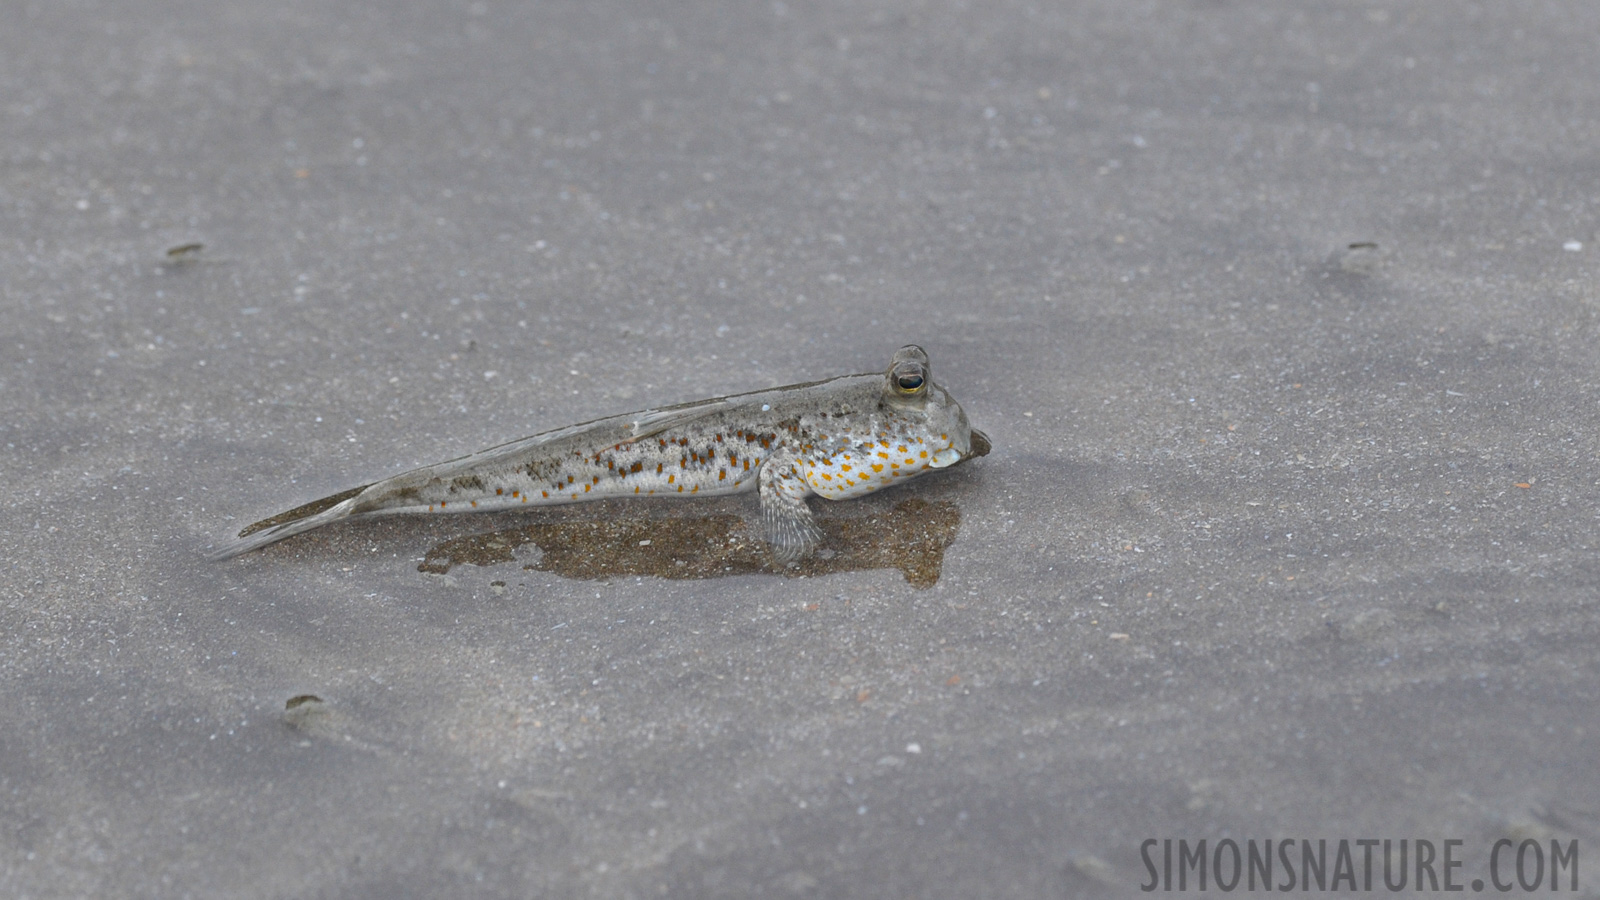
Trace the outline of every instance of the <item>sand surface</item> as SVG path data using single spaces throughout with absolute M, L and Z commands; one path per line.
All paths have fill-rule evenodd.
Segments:
M 1501 837 L 1600 845 L 1600 530 L 1596 512 L 1600 305 L 1598 5 L 1582 3 L 871 2 L 17 2 L 0 31 L 0 466 L 12 488 L 0 500 L 0 894 L 9 897 L 1120 897 L 1140 894 L 1145 838 L 1460 839 L 1468 882 Z M 881 367 L 911 341 L 995 445 L 987 458 L 828 511 L 855 553 L 794 578 L 764 572 L 737 544 L 752 498 L 353 523 L 216 565 L 205 554 L 245 524 L 331 492 L 536 431 L 613 413 Z

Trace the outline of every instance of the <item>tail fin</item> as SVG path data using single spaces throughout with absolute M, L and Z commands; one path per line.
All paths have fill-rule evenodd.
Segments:
M 210 555 L 212 561 L 224 560 L 259 548 L 291 536 L 352 516 L 355 512 L 356 501 L 359 495 L 372 485 L 364 485 L 311 502 L 252 524 L 241 530 L 236 541 Z

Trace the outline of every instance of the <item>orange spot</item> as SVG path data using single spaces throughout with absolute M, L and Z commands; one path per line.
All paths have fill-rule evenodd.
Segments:
M 879 463 L 875 463 L 870 466 L 876 472 L 883 472 L 883 465 Z
M 827 473 L 822 473 L 822 478 L 827 481 L 832 481 L 832 476 Z
M 925 459 L 929 457 L 928 451 L 924 450 L 920 452 L 919 457 Z
M 470 504 L 474 509 L 477 505 L 477 501 L 473 500 L 475 501 L 470 501 Z
M 591 485 L 587 484 L 583 486 L 583 492 L 589 492 L 591 488 Z
M 520 491 L 513 491 L 512 494 L 512 498 L 516 498 L 520 495 Z
M 694 485 L 696 486 L 693 486 L 690 492 L 693 493 L 698 491 L 699 485 Z
M 1520 483 L 1515 483 L 1515 487 L 1523 489 L 1530 489 L 1532 486 L 1532 484 L 1527 482 L 1518 482 Z
M 542 497 L 546 498 L 550 497 L 548 491 L 541 491 Z
M 439 505 L 442 510 L 447 504 L 447 501 L 440 501 Z
M 669 475 L 668 482 L 669 484 L 673 484 L 675 481 L 675 474 L 673 475 Z
M 851 466 L 847 464 L 840 465 L 841 471 L 848 472 L 852 470 Z
M 503 488 L 496 488 L 496 495 L 502 495 L 503 493 Z
M 908 457 L 905 461 L 905 465 L 913 465 L 916 461 L 913 459 Z
M 945 684 L 948 686 L 954 686 L 959 685 L 961 680 L 959 675 L 952 675 L 946 680 Z
M 683 492 L 683 485 L 682 487 L 681 485 L 677 487 L 677 492 Z
M 725 480 L 726 476 L 726 470 L 719 470 L 719 481 Z
M 663 464 L 658 463 L 657 470 L 657 474 L 661 474 L 663 470 Z
M 887 459 L 889 458 L 889 453 L 880 451 L 877 454 L 880 458 Z
M 907 447 L 904 445 L 900 445 L 897 450 L 901 453 L 905 453 L 909 452 Z

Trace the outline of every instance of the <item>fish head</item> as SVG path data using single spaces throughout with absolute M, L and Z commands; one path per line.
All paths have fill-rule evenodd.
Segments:
M 949 393 L 933 381 L 928 355 L 919 345 L 907 345 L 895 352 L 885 375 L 884 393 L 886 403 L 901 415 L 912 420 L 931 442 L 938 440 L 946 445 L 933 455 L 931 468 L 943 468 L 989 452 L 990 443 L 986 435 L 971 428 L 965 411 Z

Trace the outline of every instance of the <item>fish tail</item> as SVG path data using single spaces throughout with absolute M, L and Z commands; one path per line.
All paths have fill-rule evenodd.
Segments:
M 241 530 L 237 540 L 209 555 L 212 561 L 224 560 L 259 548 L 278 541 L 358 514 L 357 505 L 360 495 L 373 485 L 364 485 L 311 502 L 252 524 Z

